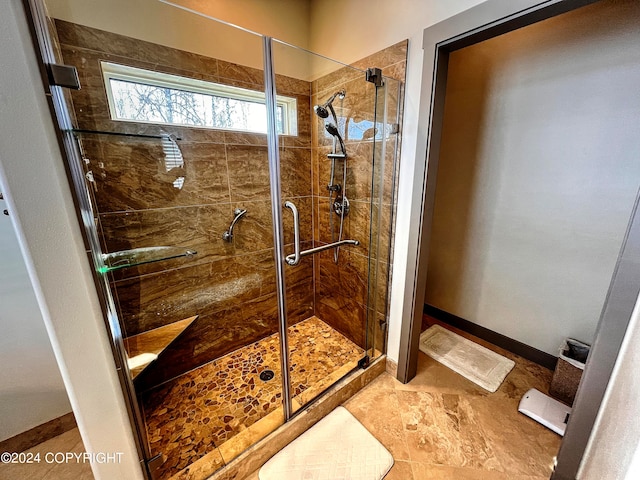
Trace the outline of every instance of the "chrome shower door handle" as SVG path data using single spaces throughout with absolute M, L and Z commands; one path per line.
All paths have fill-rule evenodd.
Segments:
M 285 259 L 286 263 L 291 266 L 294 266 L 299 264 L 301 256 L 300 255 L 300 235 L 299 214 L 296 206 L 290 201 L 286 201 L 284 206 L 292 211 L 293 216 L 294 228 L 294 255 L 288 255 Z

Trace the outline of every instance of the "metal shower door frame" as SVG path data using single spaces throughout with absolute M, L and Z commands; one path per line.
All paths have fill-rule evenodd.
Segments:
M 289 366 L 289 349 L 288 344 L 285 270 L 286 260 L 284 250 L 284 241 L 282 215 L 282 196 L 276 110 L 276 89 L 272 37 L 263 36 L 263 53 L 266 107 L 267 115 L 267 142 L 269 169 L 274 247 L 274 255 L 276 274 L 276 290 L 278 305 L 278 320 L 281 355 L 281 368 L 283 395 L 282 393 L 285 424 L 291 418 L 292 414 L 290 371 Z

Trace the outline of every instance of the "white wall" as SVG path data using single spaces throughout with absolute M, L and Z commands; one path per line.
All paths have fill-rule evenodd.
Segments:
M 4 4 L 0 21 L 0 160 L 0 178 L 30 278 L 87 452 L 123 452 L 121 463 L 92 464 L 96 480 L 141 480 L 136 450 L 108 341 L 108 336 L 93 283 L 60 154 L 43 90 L 35 55 L 20 0 L 13 0 Z
M 0 366 L 0 419 L 0 441 L 4 440 L 70 412 L 71 408 L 36 299 L 11 221 L 10 217 L 2 215 L 0 221 L 0 333 Z M 6 202 L 0 201 L 0 210 L 5 210 Z
M 640 82 L 640 3 L 624 2 L 602 2 L 453 53 L 450 62 L 425 302 L 554 355 L 565 337 L 574 337 L 591 344 L 640 182 L 640 140 L 637 127 L 640 98 L 636 90 Z

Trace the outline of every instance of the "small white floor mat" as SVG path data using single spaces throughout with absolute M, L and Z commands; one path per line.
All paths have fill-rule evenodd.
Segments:
M 259 480 L 380 480 L 389 472 L 394 462 L 393 458 L 383 445 L 374 437 L 343 406 L 336 409 L 270 459 L 259 471 Z
M 438 325 L 433 325 L 420 335 L 420 350 L 451 369 L 490 392 L 495 392 L 515 365 L 513 361 L 473 342 L 443 328 Z

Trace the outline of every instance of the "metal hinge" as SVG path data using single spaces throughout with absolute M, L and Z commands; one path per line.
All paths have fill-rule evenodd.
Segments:
M 368 355 L 364 355 L 366 356 L 364 357 L 358 361 L 358 367 L 364 369 L 368 367 L 370 363 L 370 358 Z
M 366 81 L 373 83 L 377 87 L 383 86 L 383 81 L 382 72 L 380 68 L 368 68 L 366 71 Z
M 147 461 L 147 468 L 152 479 L 153 480 L 158 480 L 159 476 L 156 470 L 163 464 L 166 459 L 164 458 L 163 454 L 158 454 Z
M 47 68 L 50 85 L 79 90 L 81 87 L 77 70 L 74 66 L 55 64 L 48 64 Z

